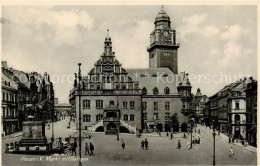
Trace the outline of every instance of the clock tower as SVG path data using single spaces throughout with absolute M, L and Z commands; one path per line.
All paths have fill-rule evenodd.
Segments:
M 178 58 L 177 54 L 178 52 L 179 44 L 176 44 L 176 31 L 171 27 L 171 23 L 170 18 L 167 14 L 163 9 L 163 6 L 161 10 L 158 14 L 155 19 L 155 27 L 154 31 L 150 34 L 150 45 L 147 50 L 149 53 L 149 68 L 163 68 L 168 67 L 173 73 L 178 74 Z

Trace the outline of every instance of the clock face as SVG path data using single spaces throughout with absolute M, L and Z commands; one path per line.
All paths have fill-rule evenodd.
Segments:
M 169 33 L 166 29 L 163 33 L 164 38 L 165 37 L 168 37 L 169 35 Z

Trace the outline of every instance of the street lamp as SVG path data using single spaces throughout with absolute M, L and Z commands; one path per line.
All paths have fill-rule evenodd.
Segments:
M 117 141 L 119 141 L 119 137 L 120 127 L 120 116 L 122 115 L 119 115 L 119 124 L 117 134 Z M 118 98 L 118 94 L 117 96 L 117 109 L 119 112 L 119 105 Z
M 52 107 L 52 118 L 51 116 L 52 124 L 52 134 L 51 143 L 54 143 L 54 122 L 53 124 L 54 118 L 54 104 Z
M 78 77 L 79 83 L 78 81 L 78 85 L 77 89 L 78 87 L 79 102 L 79 158 L 80 156 L 79 162 L 79 166 L 82 166 L 81 157 L 81 145 L 82 141 L 81 138 L 82 140 L 81 135 L 81 87 L 82 89 L 81 84 L 82 83 L 81 80 L 82 82 L 81 75 L 81 68 L 80 70 L 81 63 L 78 63 L 79 69 L 78 73 Z
M 215 166 L 215 161 L 216 163 L 215 158 L 215 138 L 216 134 L 215 129 L 215 120 L 213 120 L 213 134 L 212 132 L 213 138 L 213 166 Z
M 193 129 L 194 121 L 191 117 L 190 121 L 191 129 L 191 144 L 190 148 L 192 148 L 192 135 Z

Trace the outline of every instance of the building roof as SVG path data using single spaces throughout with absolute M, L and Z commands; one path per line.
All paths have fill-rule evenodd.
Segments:
M 134 69 L 126 69 L 129 75 L 134 81 L 138 81 L 139 83 L 139 88 L 142 89 L 145 87 L 147 90 L 147 95 L 153 95 L 153 90 L 155 87 L 158 88 L 159 92 L 159 95 L 163 95 L 164 94 L 164 90 L 167 86 L 170 90 L 170 95 L 178 94 L 177 87 L 181 81 L 182 79 L 182 74 L 175 74 L 168 68 L 138 68 Z
M 155 21 L 157 21 L 164 20 L 169 21 L 170 19 L 169 15 L 163 10 L 163 6 L 162 8 L 159 12 L 155 19 Z
M 54 107 L 61 107 L 65 106 L 70 107 L 72 105 L 68 103 L 58 103 L 54 105 L 56 106 Z

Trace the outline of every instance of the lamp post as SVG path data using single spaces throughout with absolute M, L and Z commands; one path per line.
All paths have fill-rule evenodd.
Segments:
M 51 143 L 54 143 L 54 124 L 53 126 L 54 122 L 53 124 L 54 118 L 54 106 L 52 106 L 52 119 L 51 117 L 52 121 L 52 134 Z
M 190 148 L 192 148 L 192 137 L 193 127 L 193 123 L 194 123 L 193 119 L 190 119 L 191 131 L 191 144 Z
M 212 132 L 213 138 L 213 166 L 215 166 L 215 161 L 216 163 L 215 158 L 215 138 L 216 134 L 215 129 L 215 120 L 213 120 L 213 134 Z
M 119 137 L 120 127 L 120 113 L 119 115 L 119 124 L 117 134 L 117 141 L 119 141 Z M 117 109 L 119 112 L 119 107 L 118 96 L 117 97 Z
M 82 166 L 81 157 L 81 145 L 82 141 L 81 138 L 82 140 L 81 135 L 81 87 L 82 89 L 81 84 L 81 80 L 82 82 L 81 77 L 81 68 L 80 70 L 81 63 L 78 63 L 79 69 L 78 73 L 78 77 L 79 83 L 78 81 L 78 85 L 77 89 L 78 87 L 79 102 L 79 158 L 80 156 L 79 162 L 79 166 Z

